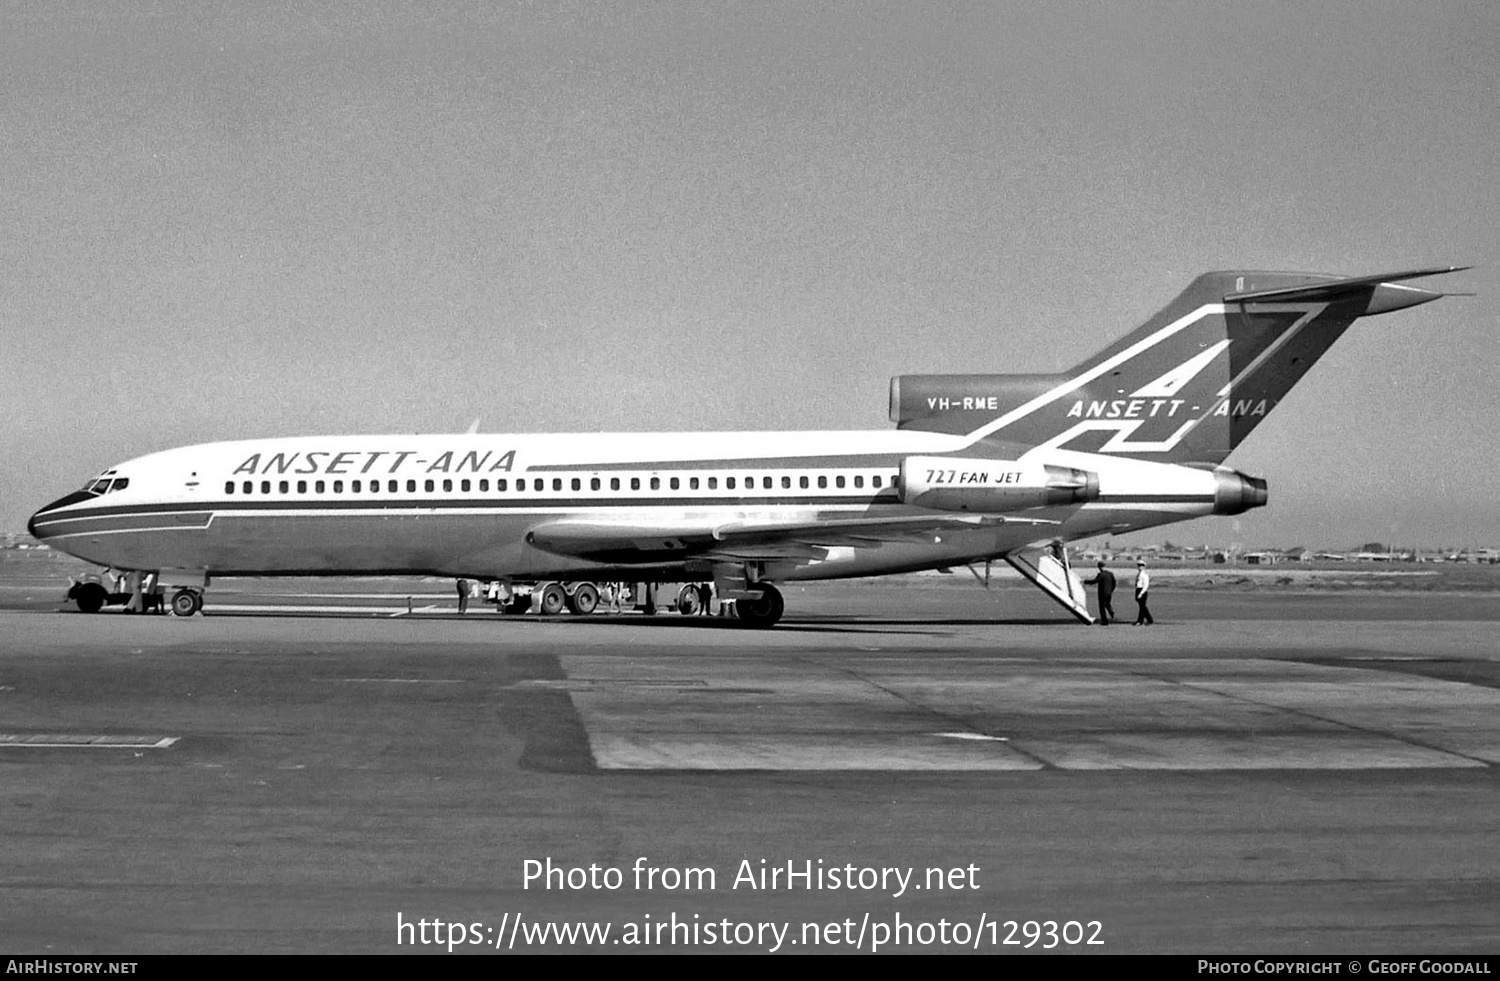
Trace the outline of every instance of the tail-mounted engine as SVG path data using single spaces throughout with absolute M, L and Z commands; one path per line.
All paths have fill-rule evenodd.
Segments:
M 902 462 L 900 492 L 904 503 L 940 510 L 969 511 L 993 513 L 1048 506 L 1068 505 L 1097 499 L 1099 495 L 1099 476 L 1093 472 L 1045 464 L 998 460 L 913 456 Z

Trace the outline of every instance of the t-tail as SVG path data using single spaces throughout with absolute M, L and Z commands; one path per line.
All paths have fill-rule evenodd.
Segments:
M 1201 274 L 1184 292 L 1135 331 L 1064 373 L 1044 375 L 907 375 L 891 379 L 891 415 L 899 428 L 953 433 L 1021 447 L 1055 447 L 1181 464 L 1218 465 L 1249 435 L 1355 319 L 1414 306 L 1443 297 L 1443 293 L 1405 285 L 1403 281 L 1469 268 L 1438 267 L 1353 278 L 1286 272 L 1224 271 Z

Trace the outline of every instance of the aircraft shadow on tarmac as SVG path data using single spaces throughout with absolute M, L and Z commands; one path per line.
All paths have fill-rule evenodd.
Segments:
M 899 630 L 905 633 L 923 633 L 925 628 L 972 626 L 1048 626 L 1075 627 L 1071 620 L 1040 618 L 904 618 L 864 616 L 803 616 L 786 618 L 770 629 L 770 633 L 797 632 L 876 633 Z M 581 629 L 592 627 L 610 627 L 675 629 L 700 629 L 741 633 L 762 631 L 731 618 L 678 616 L 673 614 L 647 616 L 643 615 L 613 617 L 607 615 L 588 618 L 506 618 L 511 622 Z
M 805 616 L 785 619 L 770 629 L 769 633 L 884 633 L 894 631 L 910 634 L 937 633 L 932 628 L 965 627 L 1046 627 L 1075 628 L 1074 621 L 1055 618 L 933 618 L 929 617 L 911 618 L 860 616 Z M 674 614 L 576 617 L 495 617 L 452 613 L 400 619 L 405 620 L 491 622 L 565 629 L 616 628 L 696 629 L 737 633 L 757 633 L 761 630 L 731 618 L 709 617 L 685 617 Z M 330 614 L 299 612 L 214 612 L 213 618 L 249 617 L 320 618 L 369 618 L 356 614 Z

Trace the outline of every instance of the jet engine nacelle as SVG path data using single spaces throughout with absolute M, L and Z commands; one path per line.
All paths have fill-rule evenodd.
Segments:
M 1079 503 L 1097 499 L 1099 495 L 1099 476 L 1094 472 L 1045 464 L 988 459 L 913 456 L 902 462 L 900 492 L 904 503 L 940 510 L 996 512 Z

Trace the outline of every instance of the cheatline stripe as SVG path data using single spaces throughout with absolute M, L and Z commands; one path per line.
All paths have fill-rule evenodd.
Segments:
M 240 502 L 206 505 L 188 512 L 173 506 L 140 505 L 86 514 L 72 513 L 34 522 L 37 528 L 124 517 L 152 517 L 188 513 L 229 517 L 254 517 L 276 512 L 288 516 L 310 516 L 336 513 L 344 516 L 387 515 L 391 512 L 413 512 L 419 515 L 436 510 L 474 514 L 494 512 L 548 516 L 571 513 L 578 510 L 631 512 L 652 509 L 682 510 L 697 507 L 711 507 L 768 510 L 792 506 L 837 508 L 846 512 L 858 506 L 911 507 L 913 516 L 929 513 L 895 500 L 797 498 L 789 499 L 660 499 L 636 501 L 611 500 L 608 504 L 594 500 L 478 502 L 360 502 Z M 1085 505 L 1173 503 L 1211 503 L 1212 494 L 1130 494 L 1103 496 Z M 205 528 L 207 523 L 156 525 L 114 529 L 94 529 L 51 533 L 50 537 L 137 531 L 196 531 Z M 930 511 L 935 515 L 954 512 Z
M 229 506 L 209 505 L 190 513 L 203 513 L 226 519 L 277 514 L 288 517 L 330 515 L 345 516 L 388 516 L 393 512 L 410 512 L 417 517 L 438 509 L 456 515 L 494 512 L 543 517 L 589 510 L 596 514 L 608 511 L 631 512 L 652 509 L 680 510 L 709 506 L 728 508 L 770 510 L 791 506 L 822 506 L 847 512 L 858 506 L 912 507 L 912 515 L 957 513 L 941 511 L 924 511 L 895 500 L 870 502 L 866 500 L 842 504 L 824 497 L 774 500 L 749 499 L 736 502 L 671 499 L 652 502 L 612 502 L 608 508 L 598 502 L 576 501 L 543 502 L 525 501 L 494 503 L 465 502 L 388 504 L 329 502 L 237 502 Z M 185 511 L 143 505 L 96 514 L 71 514 L 34 523 L 37 530 L 124 517 L 160 517 Z M 1104 496 L 1084 506 L 1170 503 L 1190 504 L 1212 502 L 1212 494 L 1140 494 Z M 171 531 L 203 531 L 209 521 L 191 524 L 147 525 L 109 529 L 97 525 L 79 530 L 54 531 L 44 537 L 57 538 L 96 534 Z
M 49 523 L 141 514 L 161 515 L 284 510 L 297 511 L 344 510 L 366 511 L 495 510 L 635 508 L 693 508 L 697 507 L 766 508 L 797 506 L 892 506 L 902 504 L 892 491 L 886 489 L 874 494 L 812 495 L 749 497 L 566 497 L 554 498 L 529 496 L 512 499 L 361 499 L 353 496 L 340 500 L 317 500 L 225 499 L 188 504 L 183 502 L 118 506 L 96 509 L 62 511 L 35 519 L 36 526 L 41 527 Z

